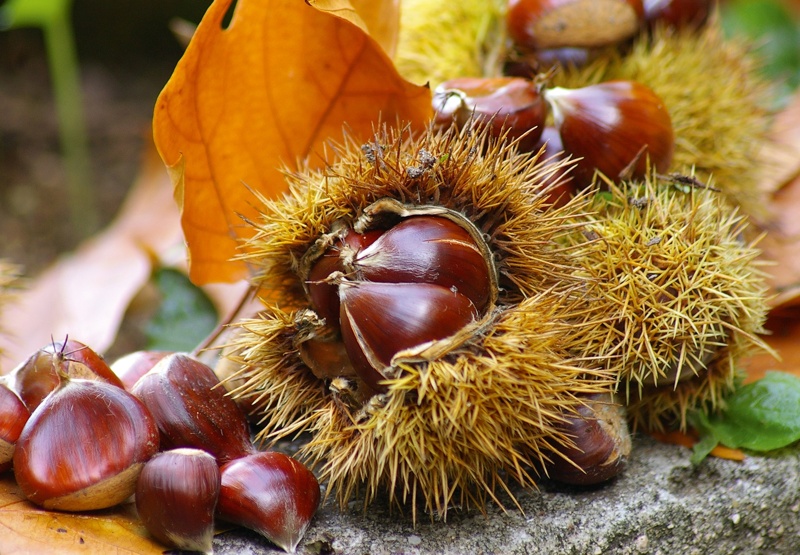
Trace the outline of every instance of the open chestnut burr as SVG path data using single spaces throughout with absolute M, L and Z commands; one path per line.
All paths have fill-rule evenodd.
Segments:
M 312 249 L 307 260 L 309 267 L 307 286 L 314 307 L 326 320 L 327 325 L 339 330 L 347 356 L 356 374 L 374 391 L 383 391 L 382 381 L 390 370 L 394 357 L 416 356 L 479 320 L 493 301 L 496 278 L 486 256 L 486 247 L 477 229 L 465 218 L 456 213 L 422 209 L 410 210 L 388 200 L 373 206 L 372 215 L 354 224 L 359 228 L 369 225 L 368 220 L 382 219 L 381 227 L 360 234 L 352 228 L 343 229 L 324 241 L 334 243 L 319 256 Z
M 392 502 L 412 505 L 424 500 L 426 510 L 444 517 L 451 505 L 482 506 L 507 479 L 528 486 L 555 446 L 570 444 L 569 434 L 558 425 L 579 410 L 584 395 L 606 392 L 613 378 L 588 358 L 573 358 L 572 351 L 582 339 L 586 287 L 572 260 L 584 246 L 568 251 L 559 246 L 558 237 L 574 231 L 570 218 L 586 209 L 587 197 L 579 194 L 556 207 L 549 195 L 548 180 L 560 166 L 543 165 L 540 153 L 524 155 L 484 125 L 460 129 L 453 125 L 416 139 L 386 131 L 364 145 L 344 144 L 344 158 L 325 172 L 296 175 L 287 198 L 267 204 L 246 258 L 258 269 L 255 284 L 275 293 L 276 302 L 253 319 L 243 320 L 231 346 L 231 360 L 240 366 L 236 395 L 257 399 L 254 409 L 262 415 L 260 437 L 270 440 L 308 430 L 313 436 L 297 456 L 313 465 L 343 506 L 360 490 L 368 503 L 384 490 Z

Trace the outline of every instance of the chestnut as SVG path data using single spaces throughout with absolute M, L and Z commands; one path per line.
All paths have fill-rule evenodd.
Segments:
M 182 550 L 211 553 L 214 530 L 214 515 L 220 492 L 221 480 L 219 467 L 214 457 L 205 451 L 188 448 L 181 448 L 160 453 L 147 462 L 137 481 L 135 502 L 139 517 L 149 532 L 159 541 L 169 546 Z
M 151 415 L 140 401 L 123 389 L 105 382 L 62 377 L 60 384 L 34 411 L 22 430 L 13 457 L 13 467 L 16 480 L 25 497 L 46 509 L 81 511 L 106 508 L 118 504 L 133 494 L 137 479 L 145 463 L 159 450 L 158 430 Z
M 342 336 L 347 353 L 360 377 L 375 390 L 381 390 L 380 382 L 384 379 L 384 369 L 391 366 L 393 357 L 402 351 L 453 335 L 470 323 L 479 319 L 479 313 L 468 297 L 447 287 L 428 283 L 396 283 L 352 282 L 342 281 L 339 288 L 341 307 L 340 319 Z
M 340 336 L 349 365 L 343 361 L 336 341 L 311 339 L 299 350 L 313 360 L 321 357 L 310 355 L 310 350 L 316 350 L 330 364 L 310 364 L 316 373 L 350 375 L 350 368 L 374 391 L 383 391 L 383 384 L 396 355 L 418 357 L 427 346 L 454 336 L 465 327 L 480 320 L 494 301 L 496 291 L 495 270 L 479 232 L 460 215 L 411 211 L 406 213 L 402 207 L 383 208 L 379 206 L 355 229 L 340 231 L 333 238 L 333 244 L 320 255 L 303 262 L 309 265 L 307 285 L 312 306 Z M 364 230 L 360 226 L 378 225 L 383 226 Z M 366 236 L 369 240 L 355 240 Z
M 538 140 L 545 122 L 547 107 L 539 91 L 538 86 L 531 81 L 520 77 L 498 77 L 492 78 L 462 77 L 449 80 L 436 87 L 433 95 L 432 102 L 435 113 L 435 124 L 441 127 L 448 127 L 454 124 L 460 128 L 472 123 L 490 128 L 492 137 L 501 137 L 507 134 L 508 139 L 518 139 L 518 148 L 522 151 L 530 151 Z
M 570 443 L 558 447 L 550 464 L 546 465 L 546 473 L 550 478 L 563 483 L 582 486 L 593 485 L 608 481 L 624 470 L 632 447 L 625 409 L 611 394 L 604 395 L 596 394 L 585 398 L 583 404 L 578 407 L 577 414 L 566 416 L 560 426 L 560 430 L 570 439 Z
M 217 515 L 221 519 L 256 531 L 286 551 L 294 553 L 320 503 L 321 497 L 319 483 L 311 471 L 295 459 L 281 453 L 266 451 L 256 453 L 233 461 L 221 467 L 221 486 Z
M 339 311 L 339 303 L 336 285 L 325 281 L 327 277 L 335 272 L 345 272 L 344 260 L 352 258 L 353 254 L 368 246 L 378 238 L 383 232 L 382 230 L 372 230 L 362 234 L 357 233 L 349 228 L 342 237 L 338 239 L 332 247 L 328 248 L 312 267 L 307 280 L 310 299 L 319 316 L 325 319 L 328 325 L 334 326 L 338 323 Z
M 712 0 L 643 0 L 644 14 L 645 21 L 651 26 L 661 23 L 674 28 L 693 27 L 699 27 L 705 24 L 712 10 Z
M 209 452 L 222 464 L 250 453 L 254 450 L 250 437 L 249 425 L 242 409 L 234 402 L 210 367 L 182 353 L 173 353 L 163 358 L 146 374 L 140 378 L 132 388 L 132 393 L 142 401 L 152 414 L 159 430 L 163 449 L 186 447 L 201 449 Z
M 552 88 L 543 92 L 551 107 L 556 128 L 559 132 L 565 152 L 578 159 L 573 176 L 579 189 L 591 184 L 596 169 L 614 181 L 624 178 L 634 179 L 644 177 L 648 164 L 660 172 L 666 172 L 671 164 L 675 146 L 674 132 L 668 110 L 661 99 L 648 87 L 637 82 L 620 80 L 605 82 L 576 89 Z
M 168 351 L 157 351 L 136 351 L 123 356 L 116 360 L 110 367 L 113 372 L 120 380 L 126 390 L 130 391 L 138 379 L 145 374 L 159 361 L 172 352 Z
M 567 157 L 558 130 L 551 126 L 546 126 L 538 143 L 535 150 L 541 152 L 540 157 L 543 167 L 543 171 L 549 173 L 541 181 L 537 188 L 546 195 L 555 207 L 560 207 L 566 204 L 573 195 L 578 191 L 571 173 L 574 163 L 566 163 Z
M 28 409 L 19 397 L 3 383 L 0 383 L 0 473 L 10 469 L 16 443 L 30 415 Z
M 643 15 L 642 0 L 509 0 L 507 9 L 506 24 L 511 39 L 519 46 L 526 49 L 545 49 L 565 47 L 596 47 L 617 43 L 634 35 L 639 28 Z
M 100 355 L 83 343 L 68 338 L 61 342 L 52 342 L 33 353 L 28 359 L 12 370 L 8 377 L 8 386 L 18 394 L 30 411 L 35 410 L 45 397 L 59 385 L 62 375 L 74 378 L 100 380 L 122 388 L 123 384 Z

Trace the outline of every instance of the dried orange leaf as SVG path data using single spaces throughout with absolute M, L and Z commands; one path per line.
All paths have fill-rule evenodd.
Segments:
M 736 461 L 743 461 L 746 457 L 745 453 L 739 449 L 726 447 L 721 445 L 717 445 L 717 446 L 713 448 L 709 454 L 712 456 L 719 458 Z
M 248 235 L 240 216 L 255 217 L 253 190 L 271 197 L 286 190 L 281 167 L 295 168 L 300 159 L 318 167 L 326 164 L 325 142 L 341 139 L 344 128 L 357 138 L 367 138 L 379 121 L 405 120 L 418 129 L 426 125 L 431 115 L 430 91 L 403 80 L 380 45 L 352 20 L 362 16 L 348 1 L 317 1 L 327 12 L 299 0 L 238 0 L 229 28 L 222 25 L 232 0 L 214 0 L 183 56 L 157 102 L 154 117 L 154 133 L 159 152 L 176 179 L 176 194 L 190 257 L 190 275 L 195 282 L 232 281 L 247 276 L 244 263 L 230 263 L 240 238 Z
M 390 57 L 394 57 L 399 31 L 399 20 L 400 4 L 399 0 L 308 0 L 308 3 L 321 11 L 327 12 L 350 21 L 369 33 L 372 38 L 381 45 L 384 50 Z
M 0 479 L 0 543 L 3 555 L 37 553 L 79 554 L 96 553 L 109 553 L 147 555 L 159 555 L 164 552 L 164 547 L 150 539 L 146 530 L 135 515 L 135 510 L 131 504 L 123 505 L 117 508 L 89 513 L 76 514 L 45 511 L 24 500 L 12 476 L 8 474 Z

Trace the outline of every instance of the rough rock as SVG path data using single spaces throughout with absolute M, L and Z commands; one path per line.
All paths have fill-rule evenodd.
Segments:
M 422 516 L 414 527 L 410 514 L 401 513 L 378 500 L 365 512 L 356 500 L 346 512 L 340 512 L 331 499 L 318 512 L 297 552 L 306 555 L 344 554 L 351 555 L 428 554 L 665 554 L 800 553 L 800 451 L 797 447 L 769 456 L 749 456 L 742 463 L 710 457 L 696 467 L 689 462 L 691 452 L 685 448 L 662 444 L 644 436 L 635 440 L 633 455 L 627 472 L 602 488 L 576 489 L 543 482 L 538 491 L 514 490 L 522 509 L 521 513 L 509 499 L 502 499 L 508 511 L 491 505 L 486 513 L 452 511 L 444 523 Z M 279 553 L 278 549 L 255 534 L 239 529 L 216 536 L 213 548 L 216 555 L 248 554 L 253 555 Z

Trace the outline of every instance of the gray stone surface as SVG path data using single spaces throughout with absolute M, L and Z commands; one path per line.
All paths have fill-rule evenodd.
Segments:
M 516 491 L 524 514 L 508 503 L 508 513 L 492 505 L 486 515 L 453 511 L 446 522 L 432 522 L 424 515 L 415 527 L 409 515 L 391 511 L 385 503 L 375 502 L 365 513 L 359 505 L 342 514 L 330 499 L 319 511 L 297 551 L 303 554 L 471 554 L 694 554 L 765 553 L 800 554 L 800 448 L 791 448 L 769 457 L 752 456 L 741 462 L 709 458 L 696 468 L 691 465 L 689 449 L 661 444 L 645 436 L 636 439 L 628 472 L 611 483 L 591 490 L 571 489 L 544 482 L 539 491 Z M 281 552 L 253 533 L 237 530 L 218 535 L 213 546 L 216 555 L 250 554 L 257 555 Z

